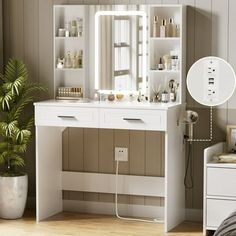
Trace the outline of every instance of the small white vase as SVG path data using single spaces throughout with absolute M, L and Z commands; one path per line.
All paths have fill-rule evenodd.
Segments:
M 21 218 L 24 212 L 27 198 L 28 186 L 28 178 L 27 174 L 22 176 L 12 177 L 1 177 L 0 175 L 0 218 L 9 219 L 14 219 Z

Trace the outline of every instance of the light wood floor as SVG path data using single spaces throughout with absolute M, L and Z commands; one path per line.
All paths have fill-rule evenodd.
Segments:
M 36 224 L 34 213 L 30 212 L 27 212 L 23 219 L 15 220 L 0 220 L 0 236 L 56 236 L 67 235 L 90 236 L 138 236 L 163 236 L 167 235 L 174 236 L 202 236 L 202 225 L 193 223 L 184 223 L 177 227 L 172 232 L 167 234 L 163 233 L 163 225 L 161 224 L 144 223 L 123 221 L 111 216 L 91 215 L 85 214 L 65 213 L 61 213 L 45 221 Z

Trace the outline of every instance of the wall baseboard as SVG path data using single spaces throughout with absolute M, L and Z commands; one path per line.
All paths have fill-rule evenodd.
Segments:
M 115 215 L 114 203 L 97 202 L 89 201 L 66 200 L 63 200 L 63 211 L 79 212 L 88 213 L 100 214 Z M 125 215 L 133 217 L 141 217 L 160 218 L 164 218 L 164 207 L 156 206 L 139 205 L 119 204 L 119 215 Z M 203 209 L 185 209 L 185 220 L 195 222 L 203 222 Z M 29 209 L 36 209 L 36 197 L 28 197 L 26 207 Z

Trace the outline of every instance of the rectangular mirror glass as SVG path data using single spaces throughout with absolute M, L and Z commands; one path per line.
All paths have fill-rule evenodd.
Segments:
M 96 9 L 95 12 L 94 22 L 95 38 L 95 89 L 101 90 L 125 91 L 136 91 L 140 88 L 146 88 L 146 64 L 147 44 L 146 46 L 147 38 L 147 16 L 145 11 L 139 10 L 130 10 L 131 6 L 121 6 L 100 6 L 100 9 Z

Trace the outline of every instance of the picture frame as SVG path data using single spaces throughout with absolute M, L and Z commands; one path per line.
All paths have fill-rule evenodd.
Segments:
M 236 125 L 227 125 L 226 131 L 227 133 L 227 137 L 226 142 L 227 146 L 225 147 L 227 147 L 227 151 L 230 153 L 236 153 Z

